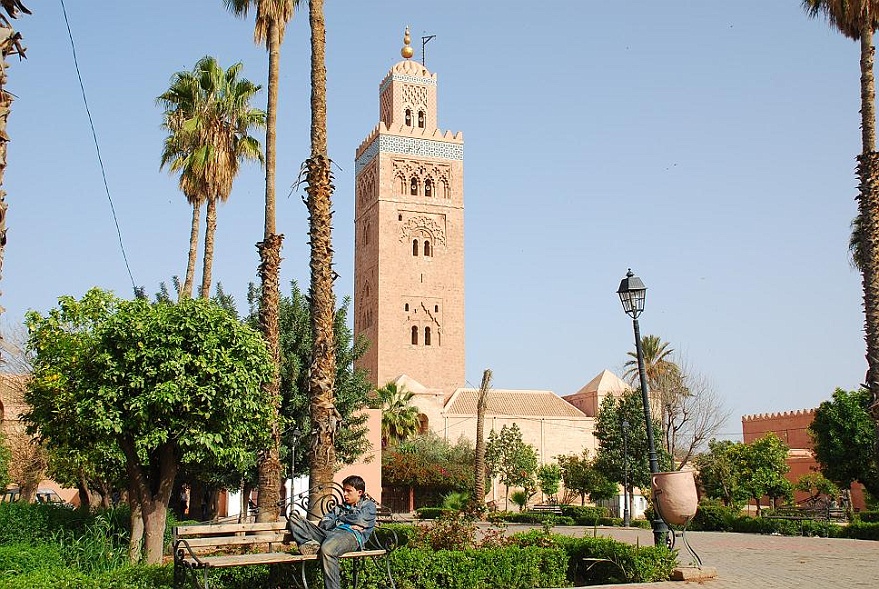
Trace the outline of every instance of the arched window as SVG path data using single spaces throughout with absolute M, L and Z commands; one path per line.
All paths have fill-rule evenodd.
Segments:
M 424 243 L 423 255 L 427 257 L 432 256 L 430 242 L 427 240 L 425 240 Z
M 426 434 L 429 430 L 429 418 L 423 414 L 419 414 L 418 419 L 419 423 L 418 434 Z
M 406 109 L 405 112 L 405 125 L 408 126 L 412 126 L 412 113 L 410 109 Z
M 431 328 L 429 327 L 425 327 L 424 341 L 424 345 L 427 346 L 431 345 Z
M 425 126 L 425 115 L 424 111 L 418 111 L 418 127 L 420 128 L 424 128 Z
M 414 345 L 418 345 L 418 330 L 417 326 L 412 326 L 411 331 L 411 344 Z
M 405 178 L 401 176 L 399 178 L 399 186 L 400 194 L 404 196 L 406 188 L 405 183 Z
M 437 305 L 435 305 L 435 312 L 438 312 L 439 310 L 439 306 Z
M 414 175 L 411 179 L 410 186 L 410 195 L 417 196 L 418 194 L 418 180 Z
M 420 254 L 418 253 L 419 247 L 419 242 L 417 239 L 413 240 L 412 249 L 412 254 L 413 256 L 417 256 Z
M 407 302 L 404 306 L 404 311 L 408 312 L 409 310 L 409 305 Z
M 364 231 L 364 245 L 368 245 L 369 243 L 369 239 L 370 231 L 371 227 L 369 222 L 367 222 Z
M 424 195 L 427 197 L 432 197 L 433 195 L 433 184 L 432 180 L 428 179 L 425 181 L 424 190 Z

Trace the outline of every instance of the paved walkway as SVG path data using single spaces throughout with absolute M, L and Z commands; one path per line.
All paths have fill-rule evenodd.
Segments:
M 879 542 L 861 540 L 774 536 L 715 532 L 687 532 L 688 540 L 705 565 L 716 568 L 717 578 L 703 582 L 705 589 L 756 589 L 845 588 L 879 588 Z M 633 544 L 652 545 L 652 530 L 613 528 L 598 528 L 596 532 L 599 536 L 610 537 Z M 694 582 L 660 583 L 598 586 L 598 587 L 655 588 L 671 589 L 698 584 Z M 573 527 L 557 527 L 552 531 L 578 537 L 593 535 L 593 528 Z M 689 563 L 689 556 L 679 539 L 680 561 L 683 566 Z M 510 533 L 533 527 L 510 525 Z

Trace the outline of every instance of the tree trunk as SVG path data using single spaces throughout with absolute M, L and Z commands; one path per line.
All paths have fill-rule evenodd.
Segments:
M 477 424 L 475 454 L 475 492 L 475 501 L 480 510 L 484 507 L 485 501 L 485 451 L 484 428 L 484 417 L 488 392 L 492 376 L 492 371 L 487 368 L 484 372 L 477 402 Z
M 327 155 L 325 38 L 326 34 L 322 0 L 310 0 L 309 5 L 309 17 L 311 32 L 311 156 L 307 162 L 307 186 L 310 229 L 311 301 L 313 344 L 309 383 L 311 406 L 312 434 L 310 464 L 310 472 L 312 488 L 332 483 L 336 459 L 334 445 L 336 429 L 339 425 L 340 416 L 334 405 L 335 374 L 336 368 L 334 322 L 335 298 L 333 291 L 333 253 L 331 239 L 331 200 L 332 190 L 331 163 Z M 310 497 L 310 507 L 315 507 L 320 495 L 316 493 Z
M 142 507 L 139 492 L 136 485 L 130 483 L 129 487 L 128 500 L 130 508 L 130 525 L 131 531 L 129 543 L 129 558 L 131 563 L 135 564 L 139 563 L 142 556 L 142 544 L 144 533 Z
M 164 534 L 168 507 L 178 467 L 174 454 L 174 447 L 170 444 L 165 444 L 155 451 L 155 464 L 146 469 L 140 463 L 133 439 L 127 438 L 119 441 L 126 458 L 126 469 L 131 485 L 135 486 L 135 494 L 139 497 L 142 511 L 143 528 L 145 533 L 146 564 L 161 564 L 164 544 Z
M 276 224 L 275 176 L 276 172 L 276 130 L 280 47 L 280 32 L 278 24 L 271 20 L 268 30 L 269 50 L 269 90 L 267 110 L 266 156 L 265 228 L 263 241 L 257 244 L 261 260 L 259 271 L 262 286 L 259 313 L 260 326 L 275 367 L 272 379 L 263 385 L 272 405 L 270 447 L 261 452 L 258 470 L 258 522 L 276 521 L 279 514 L 277 503 L 281 495 L 280 426 L 281 396 L 280 392 L 279 277 L 283 236 L 275 234 Z
M 77 493 L 79 498 L 80 508 L 87 510 L 89 510 L 91 506 L 91 496 L 87 480 L 81 473 L 77 482 Z
M 0 30 L 0 78 L 0 277 L 2 277 L 2 268 L 5 254 L 6 236 L 6 220 L 7 206 L 5 197 L 6 193 L 2 188 L 7 162 L 7 146 L 9 139 L 7 132 L 7 122 L 11 109 L 12 103 L 14 99 L 13 95 L 5 90 L 7 79 L 6 73 L 7 65 L 6 61 L 9 56 L 17 53 L 23 57 L 23 52 L 20 47 L 16 32 L 10 27 L 2 26 Z M 0 315 L 5 310 L 0 305 Z M 2 333 L 0 333 L 0 341 L 2 341 Z
M 200 203 L 193 204 L 190 240 L 186 273 L 183 287 L 180 293 L 178 293 L 178 300 L 182 300 L 185 298 L 192 298 L 192 294 L 197 253 L 200 219 Z
M 213 197 L 208 200 L 207 207 L 206 222 L 205 241 L 203 261 L 203 273 L 200 297 L 206 299 L 210 299 L 210 288 L 212 277 L 212 265 L 214 250 L 214 243 L 216 224 L 217 198 Z

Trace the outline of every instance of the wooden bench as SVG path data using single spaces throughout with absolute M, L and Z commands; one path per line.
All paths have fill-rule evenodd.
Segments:
M 287 518 L 278 521 L 262 523 L 214 523 L 176 526 L 173 530 L 174 586 L 180 588 L 188 581 L 193 586 L 202 589 L 209 589 L 209 571 L 213 569 L 258 565 L 300 565 L 297 585 L 307 589 L 306 563 L 318 561 L 319 555 L 303 555 L 293 551 L 295 544 L 287 529 Z M 354 587 L 358 586 L 359 558 L 368 557 L 377 562 L 379 558 L 384 559 L 384 567 L 391 589 L 396 588 L 387 556 L 397 545 L 396 534 L 379 532 L 379 522 L 363 549 L 340 555 L 341 559 L 354 559 Z M 327 513 L 341 501 L 341 489 L 334 485 L 331 498 L 320 502 L 321 515 Z M 301 496 L 292 505 L 301 505 Z M 289 503 L 286 512 L 289 516 L 292 507 Z M 303 492 L 304 501 L 308 501 L 308 494 Z

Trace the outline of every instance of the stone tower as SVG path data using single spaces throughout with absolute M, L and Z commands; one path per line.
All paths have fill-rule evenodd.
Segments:
M 354 334 L 363 334 L 370 342 L 369 350 L 357 365 L 368 370 L 372 381 L 379 387 L 405 373 L 429 389 L 449 395 L 465 383 L 463 174 L 463 135 L 440 131 L 437 126 L 437 77 L 411 58 L 408 29 L 402 54 L 406 59 L 394 65 L 379 86 L 379 123 L 355 152 L 355 281 Z

